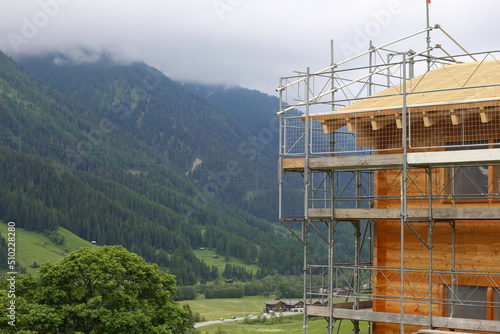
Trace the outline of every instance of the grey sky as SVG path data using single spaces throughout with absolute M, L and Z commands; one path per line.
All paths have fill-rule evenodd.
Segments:
M 159 69 L 175 80 L 234 85 L 273 93 L 278 84 L 279 77 L 292 74 L 293 69 L 304 71 L 308 65 L 312 71 L 326 67 L 330 61 L 330 39 L 335 40 L 335 58 L 339 61 L 367 49 L 369 37 L 377 46 L 425 28 L 425 0 L 201 0 L 0 0 L 0 49 L 15 57 L 22 54 L 52 51 L 72 52 L 75 57 L 82 57 L 73 51 L 76 47 L 86 47 L 97 52 L 106 50 L 123 60 L 141 60 Z M 500 39 L 497 34 L 500 29 L 500 20 L 496 17 L 500 11 L 500 0 L 431 0 L 431 24 L 439 24 L 470 51 L 500 50 Z M 449 44 L 440 34 L 436 34 L 431 43 Z M 423 36 L 419 45 L 409 47 L 419 51 L 425 48 L 425 40 Z

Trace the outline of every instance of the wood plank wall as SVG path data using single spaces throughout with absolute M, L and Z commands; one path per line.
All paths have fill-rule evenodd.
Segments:
M 485 221 L 464 220 L 456 222 L 456 232 L 455 269 L 470 270 L 500 271 L 500 221 Z M 374 233 L 374 266 L 387 267 L 401 267 L 401 226 L 399 220 L 380 220 L 375 222 Z M 374 294 L 378 291 L 395 300 L 373 300 L 373 310 L 380 312 L 400 313 L 399 292 L 401 288 L 401 278 L 399 272 L 387 270 L 374 275 Z M 389 199 L 375 201 L 375 208 L 400 208 L 402 170 L 386 170 L 377 172 L 375 176 L 375 194 Z M 432 260 L 434 269 L 452 269 L 452 228 L 448 222 L 438 222 L 433 229 L 433 245 Z M 404 243 L 405 268 L 429 269 L 429 250 L 408 227 L 405 227 Z M 426 274 L 408 272 L 404 287 L 408 297 L 421 298 L 428 298 L 428 278 Z M 409 172 L 408 195 L 428 195 L 428 176 L 424 170 L 415 169 Z M 395 139 L 394 133 L 398 130 L 394 128 L 379 133 L 373 143 L 378 149 L 397 148 L 400 143 L 388 141 L 386 135 L 392 135 Z M 422 129 L 422 142 L 430 139 L 438 141 L 437 135 L 445 135 L 438 140 L 450 140 L 454 134 L 453 130 L 440 129 L 441 132 L 429 129 Z M 433 282 L 440 281 L 432 289 L 432 299 L 443 298 L 445 291 L 445 283 L 451 283 L 451 277 L 444 276 L 440 277 L 436 273 L 432 278 Z M 490 281 L 486 280 L 473 281 L 477 277 L 464 275 L 458 281 L 459 285 L 474 285 L 489 286 L 500 285 L 499 276 Z M 471 140 L 495 139 L 494 135 L 498 137 L 497 122 L 485 126 L 486 132 L 477 131 L 472 134 Z M 428 315 L 428 304 L 424 302 L 416 302 L 404 304 L 405 314 Z M 455 202 L 456 207 L 487 207 L 500 208 L 500 201 L 495 200 Z M 448 181 L 447 169 L 433 169 L 434 187 L 444 189 Z M 374 333 L 400 333 L 400 325 L 382 324 L 374 324 Z M 424 223 L 413 223 L 412 226 L 425 241 L 428 237 L 428 225 Z M 408 202 L 408 208 L 428 208 L 428 200 L 410 200 Z M 433 200 L 433 208 L 450 208 L 453 204 L 449 199 Z M 447 316 L 447 308 L 436 304 L 432 308 L 433 316 Z M 489 166 L 490 183 L 498 184 L 498 168 Z M 405 328 L 409 333 L 416 332 L 418 327 Z M 487 319 L 494 320 L 494 312 L 489 311 Z M 490 192 L 496 186 L 491 185 Z M 436 152 L 443 148 L 435 148 Z

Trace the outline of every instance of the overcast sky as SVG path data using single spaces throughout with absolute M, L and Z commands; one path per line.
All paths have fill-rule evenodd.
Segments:
M 159 69 L 175 80 L 232 85 L 273 93 L 278 84 L 279 77 L 291 75 L 293 70 L 305 71 L 308 65 L 313 72 L 330 64 L 330 39 L 335 41 L 335 60 L 340 61 L 368 48 L 368 39 L 372 39 L 376 46 L 424 29 L 426 25 L 425 12 L 426 0 L 30 0 L 0 0 L 0 49 L 12 56 L 51 51 L 62 51 L 81 57 L 75 49 L 84 47 L 98 53 L 105 50 L 123 60 L 141 60 Z M 500 0 L 432 0 L 430 25 L 439 24 L 469 51 L 500 50 Z M 433 36 L 432 44 L 440 43 L 449 44 L 440 33 Z M 425 49 L 425 38 L 421 37 L 421 44 L 411 47 L 416 50 Z

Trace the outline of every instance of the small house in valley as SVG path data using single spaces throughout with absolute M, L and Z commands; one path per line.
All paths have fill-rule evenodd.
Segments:
M 303 308 L 303 301 L 297 300 L 292 300 L 288 299 L 284 301 L 286 311 L 287 310 L 292 310 L 296 309 Z
M 283 301 L 279 300 L 270 300 L 265 303 L 266 307 L 265 311 L 267 312 L 274 311 L 272 312 L 280 311 L 284 311 L 285 309 L 285 304 Z

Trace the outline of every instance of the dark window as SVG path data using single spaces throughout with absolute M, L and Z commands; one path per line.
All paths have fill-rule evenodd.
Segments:
M 454 167 L 450 168 L 450 177 L 449 194 L 453 195 L 458 200 L 482 199 L 488 195 L 488 166 L 462 166 L 458 167 Z M 465 150 L 482 149 L 487 148 L 487 142 L 476 142 L 472 143 L 467 143 L 468 146 L 461 146 L 453 148 L 453 150 Z
M 458 318 L 478 319 L 483 320 L 487 320 L 487 287 L 467 286 L 459 286 L 455 286 L 455 296 L 452 301 L 452 295 L 450 290 L 448 290 L 448 300 L 450 300 L 450 304 L 448 308 L 448 316 L 451 316 L 453 311 L 453 317 Z
M 478 198 L 478 195 L 488 195 L 488 166 L 466 166 L 464 167 L 454 167 L 452 170 L 453 183 L 455 195 L 459 195 L 459 199 L 471 199 Z

